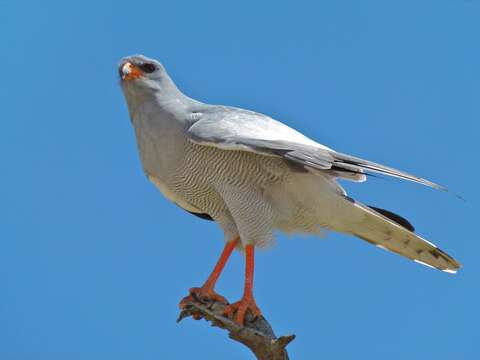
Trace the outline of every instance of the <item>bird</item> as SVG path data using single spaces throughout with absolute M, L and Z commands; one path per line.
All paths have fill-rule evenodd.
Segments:
M 182 309 L 193 297 L 225 302 L 225 316 L 244 326 L 247 312 L 254 319 L 263 315 L 253 296 L 255 250 L 270 247 L 274 242 L 274 232 L 318 234 L 331 231 L 352 235 L 378 247 L 398 254 L 422 264 L 453 274 L 462 266 L 455 259 L 417 234 L 409 221 L 391 211 L 363 204 L 349 197 L 339 181 L 365 182 L 368 175 L 385 175 L 410 181 L 441 190 L 445 188 L 433 182 L 387 166 L 336 151 L 309 138 L 290 127 L 266 115 L 249 110 L 228 106 L 206 104 L 191 98 L 181 92 L 160 62 L 142 55 L 132 55 L 121 59 L 118 68 L 120 83 L 134 130 L 141 162 L 146 176 L 168 200 L 190 213 L 207 220 L 213 220 L 224 232 L 225 246 L 212 272 L 202 286 L 191 288 L 188 295 L 179 304 Z M 231 304 L 214 290 L 216 283 L 235 248 L 245 255 L 245 277 L 243 294 L 240 300 Z

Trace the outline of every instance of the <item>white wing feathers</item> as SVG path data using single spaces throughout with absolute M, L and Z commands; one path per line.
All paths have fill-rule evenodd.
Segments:
M 337 152 L 308 138 L 297 131 L 265 115 L 237 108 L 215 106 L 201 113 L 196 113 L 195 120 L 186 133 L 191 140 L 199 144 L 218 147 L 227 150 L 244 150 L 271 156 L 278 156 L 310 169 L 325 171 L 334 176 L 355 181 L 364 181 L 366 173 L 377 173 L 416 182 L 437 189 L 446 190 L 445 188 L 428 180 L 409 174 L 399 170 L 366 160 Z

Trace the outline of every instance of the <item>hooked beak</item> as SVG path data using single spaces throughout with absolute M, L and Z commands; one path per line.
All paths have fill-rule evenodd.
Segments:
M 143 76 L 143 74 L 141 70 L 136 66 L 129 62 L 125 62 L 120 66 L 119 71 L 120 76 L 122 80 L 133 80 Z

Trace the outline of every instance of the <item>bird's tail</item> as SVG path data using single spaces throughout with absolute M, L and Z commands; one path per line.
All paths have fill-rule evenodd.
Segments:
M 343 206 L 345 218 L 349 221 L 343 225 L 342 232 L 350 233 L 380 248 L 394 252 L 424 265 L 430 266 L 446 272 L 454 273 L 461 267 L 460 263 L 431 243 L 415 234 L 411 225 L 407 220 L 391 212 L 381 209 L 370 207 L 357 202 L 352 199 L 345 197 Z

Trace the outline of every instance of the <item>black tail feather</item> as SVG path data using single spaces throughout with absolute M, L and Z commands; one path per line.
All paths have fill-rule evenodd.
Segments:
M 393 221 L 399 225 L 412 232 L 416 231 L 415 230 L 415 229 L 411 223 L 407 220 L 399 215 L 387 210 L 371 206 L 367 206 L 371 209 L 377 212 Z

